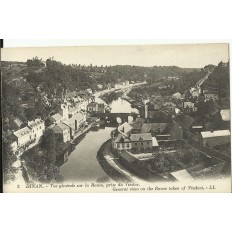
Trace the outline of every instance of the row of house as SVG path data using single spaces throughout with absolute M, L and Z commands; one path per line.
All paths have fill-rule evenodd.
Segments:
M 39 118 L 36 119 L 32 121 L 28 121 L 27 126 L 24 127 L 18 130 L 13 132 L 13 142 L 11 145 L 13 152 L 15 152 L 20 148 L 24 146 L 28 145 L 33 142 L 40 139 L 43 134 L 45 130 L 45 124 L 43 120 Z
M 136 122 L 129 124 L 126 122 L 118 127 L 118 132 L 113 137 L 112 147 L 117 150 L 121 151 L 122 150 L 128 150 L 134 153 L 142 153 L 151 152 L 159 148 L 159 142 L 174 141 L 183 140 L 183 130 L 179 124 L 169 123 L 140 123 Z
M 58 137 L 65 143 L 69 141 L 70 141 L 80 128 L 86 121 L 86 113 L 84 112 L 79 112 L 73 111 L 76 113 L 70 114 L 70 110 L 68 106 L 64 104 L 62 104 L 60 110 L 55 114 L 48 118 L 48 124 L 49 128 L 53 130 L 57 137 Z

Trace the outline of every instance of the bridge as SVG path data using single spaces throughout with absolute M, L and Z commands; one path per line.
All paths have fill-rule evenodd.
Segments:
M 112 113 L 108 112 L 110 113 L 93 113 L 92 116 L 98 117 L 103 121 L 104 121 L 109 124 L 110 122 L 110 124 L 119 123 L 118 119 L 119 120 L 121 120 L 120 124 L 121 123 L 128 122 L 132 120 L 135 120 L 137 118 L 139 114 L 137 113 Z

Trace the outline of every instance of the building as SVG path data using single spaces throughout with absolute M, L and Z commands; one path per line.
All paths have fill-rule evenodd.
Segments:
M 230 120 L 230 109 L 224 109 L 226 110 L 221 110 L 220 112 L 222 120 L 226 122 L 229 122 Z
M 99 103 L 93 102 L 92 102 L 88 104 L 87 109 L 88 112 L 96 112 L 97 108 L 97 104 Z
M 92 102 L 88 104 L 87 109 L 88 112 L 103 113 L 105 113 L 105 107 L 104 103 L 102 103 Z
M 170 179 L 174 179 L 173 180 L 185 183 L 194 181 L 194 179 L 186 169 L 181 169 L 183 170 L 179 170 L 171 173 L 169 174 L 173 177 Z
M 214 148 L 216 146 L 230 143 L 230 131 L 228 130 L 219 130 L 215 131 L 205 131 L 200 133 L 201 137 L 200 135 L 199 141 L 205 146 L 209 146 L 207 147 Z
M 180 93 L 178 92 L 174 94 L 173 93 L 172 98 L 178 99 L 181 99 L 182 97 Z
M 216 93 L 206 93 L 204 94 L 205 100 L 206 101 L 213 100 L 214 101 L 218 101 L 219 97 L 218 99 L 218 94 Z
M 189 102 L 184 102 L 183 104 L 184 112 L 187 113 L 192 113 L 197 111 L 197 106 L 196 108 L 195 103 L 191 102 L 187 101 Z
M 112 144 L 113 148 L 119 151 L 126 150 L 131 150 L 132 146 L 130 139 L 128 137 L 124 136 L 123 135 L 119 133 L 115 139 Z
M 165 102 L 163 105 L 164 110 L 165 110 L 169 113 L 175 113 L 176 104 L 172 102 Z
M 159 141 L 173 141 L 182 140 L 183 138 L 183 130 L 181 126 L 177 123 L 145 123 L 142 126 L 142 128 L 141 132 L 144 133 L 151 133 L 153 137 L 155 136 L 158 142 Z
M 29 121 L 28 123 L 28 127 L 31 128 L 31 138 L 32 140 L 36 140 L 37 138 L 37 140 L 44 134 L 45 128 L 45 124 L 43 120 L 39 118 L 37 119 L 36 119 L 33 121 Z
M 72 98 L 77 96 L 77 92 L 75 91 L 66 91 L 65 95 L 64 96 L 65 99 Z
M 98 84 L 97 86 L 99 90 L 102 90 L 103 88 L 102 84 Z
M 57 123 L 59 124 L 54 125 L 51 129 L 54 131 L 55 135 L 57 138 L 65 143 L 69 141 L 70 141 L 71 137 L 70 136 L 70 127 L 62 123 Z
M 16 135 L 16 140 L 18 148 L 23 146 L 31 142 L 32 138 L 32 131 L 28 126 L 26 127 L 25 127 L 19 130 L 14 132 L 15 137 Z
M 88 94 L 92 94 L 92 92 L 93 94 L 92 89 L 88 88 L 87 90 L 86 88 L 86 91 Z
M 131 147 L 133 152 L 136 153 L 143 153 L 152 152 L 152 151 L 153 146 L 152 137 L 151 133 L 142 133 L 140 134 L 131 134 L 130 138 L 131 142 Z
M 56 113 L 49 117 L 46 122 L 47 126 L 52 125 L 50 124 L 55 124 L 56 122 L 56 124 L 68 119 L 69 117 L 69 115 L 68 106 L 64 104 L 61 104 L 61 106 L 58 112 L 59 113 Z
M 73 115 L 70 119 L 63 121 L 63 124 L 67 125 L 70 129 L 70 137 L 72 138 L 75 134 L 85 122 L 86 120 L 86 114 L 80 113 L 76 113 L 78 114 Z

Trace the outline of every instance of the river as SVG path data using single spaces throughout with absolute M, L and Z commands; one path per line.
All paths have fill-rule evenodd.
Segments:
M 64 178 L 64 181 L 69 182 L 73 181 L 86 182 L 100 182 L 109 180 L 109 178 L 100 165 L 96 157 L 97 153 L 101 146 L 106 140 L 110 139 L 111 131 L 115 128 L 109 127 L 105 127 L 104 129 L 100 129 L 96 131 L 90 130 L 86 135 L 79 143 L 76 147 L 74 151 L 69 155 L 67 162 L 60 167 L 60 171 Z M 125 100 L 124 100 L 119 97 L 117 100 L 113 100 L 111 104 L 109 104 L 112 113 L 125 113 L 138 112 L 137 109 L 131 107 L 131 104 Z M 95 101 L 102 101 L 100 98 Z

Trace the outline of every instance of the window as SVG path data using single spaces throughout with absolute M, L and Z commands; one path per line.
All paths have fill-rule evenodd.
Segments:
M 147 145 L 149 145 L 149 142 L 147 142 Z
M 135 143 L 135 146 L 137 146 L 137 143 Z
M 117 144 L 117 147 L 120 148 L 120 144 Z
M 41 130 L 41 125 L 40 128 Z
M 143 142 L 141 142 L 141 145 L 143 145 Z
M 129 149 L 130 146 L 128 142 L 127 146 Z

